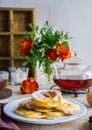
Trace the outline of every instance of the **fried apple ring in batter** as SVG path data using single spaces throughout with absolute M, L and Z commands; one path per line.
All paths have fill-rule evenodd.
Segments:
M 28 110 L 22 107 L 17 108 L 14 112 L 16 114 L 22 116 L 26 118 L 39 119 L 43 118 L 44 117 L 43 113 L 32 110 Z
M 63 117 L 68 116 L 70 115 L 63 112 L 57 111 L 53 111 L 51 112 L 45 113 L 45 118 L 50 119 L 62 118 Z
M 60 111 L 63 111 L 67 114 L 75 114 L 79 112 L 80 110 L 79 106 L 70 102 L 63 99 L 63 102 L 59 103 L 55 108 Z
M 55 90 L 42 90 L 40 91 L 34 92 L 32 95 L 32 103 L 38 106 L 41 106 L 49 109 L 50 108 L 55 106 L 61 101 L 62 97 L 60 92 Z

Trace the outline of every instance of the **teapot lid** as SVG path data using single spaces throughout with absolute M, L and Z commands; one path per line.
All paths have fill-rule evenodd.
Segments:
M 76 56 L 74 56 L 74 57 L 66 59 L 62 62 L 65 64 L 72 65 L 78 65 L 86 63 L 85 62 L 83 58 Z

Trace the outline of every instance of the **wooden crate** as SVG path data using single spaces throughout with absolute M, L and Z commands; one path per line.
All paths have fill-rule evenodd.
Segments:
M 23 57 L 20 53 L 19 48 L 20 41 L 22 40 L 26 30 L 31 31 L 28 26 L 28 25 L 30 22 L 34 24 L 35 24 L 36 16 L 36 12 L 34 8 L 0 8 L 0 70 L 8 70 L 9 67 L 12 66 L 20 67 L 25 59 Z M 30 69 L 29 76 L 33 78 L 35 78 L 35 72 L 36 74 L 35 70 L 33 70 L 30 66 Z

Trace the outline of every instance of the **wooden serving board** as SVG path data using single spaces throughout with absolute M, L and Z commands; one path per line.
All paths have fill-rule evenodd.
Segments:
M 10 89 L 6 88 L 4 90 L 0 91 L 0 99 L 4 99 L 10 97 L 12 95 L 12 91 Z

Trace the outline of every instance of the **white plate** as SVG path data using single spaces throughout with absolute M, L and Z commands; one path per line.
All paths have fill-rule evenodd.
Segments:
M 45 125 L 49 124 L 53 124 L 67 122 L 74 120 L 79 118 L 85 114 L 87 110 L 85 106 L 84 105 L 80 103 L 70 99 L 65 99 L 73 103 L 78 105 L 80 108 L 80 112 L 77 114 L 66 117 L 64 117 L 56 119 L 51 120 L 41 119 L 31 119 L 25 118 L 21 116 L 17 115 L 13 112 L 18 106 L 18 105 L 21 101 L 29 99 L 30 98 L 22 98 L 24 99 L 20 99 L 12 102 L 5 105 L 3 111 L 4 109 L 4 113 L 9 117 L 15 120 L 22 122 L 35 124 L 39 124 L 44 125 L 45 123 Z

